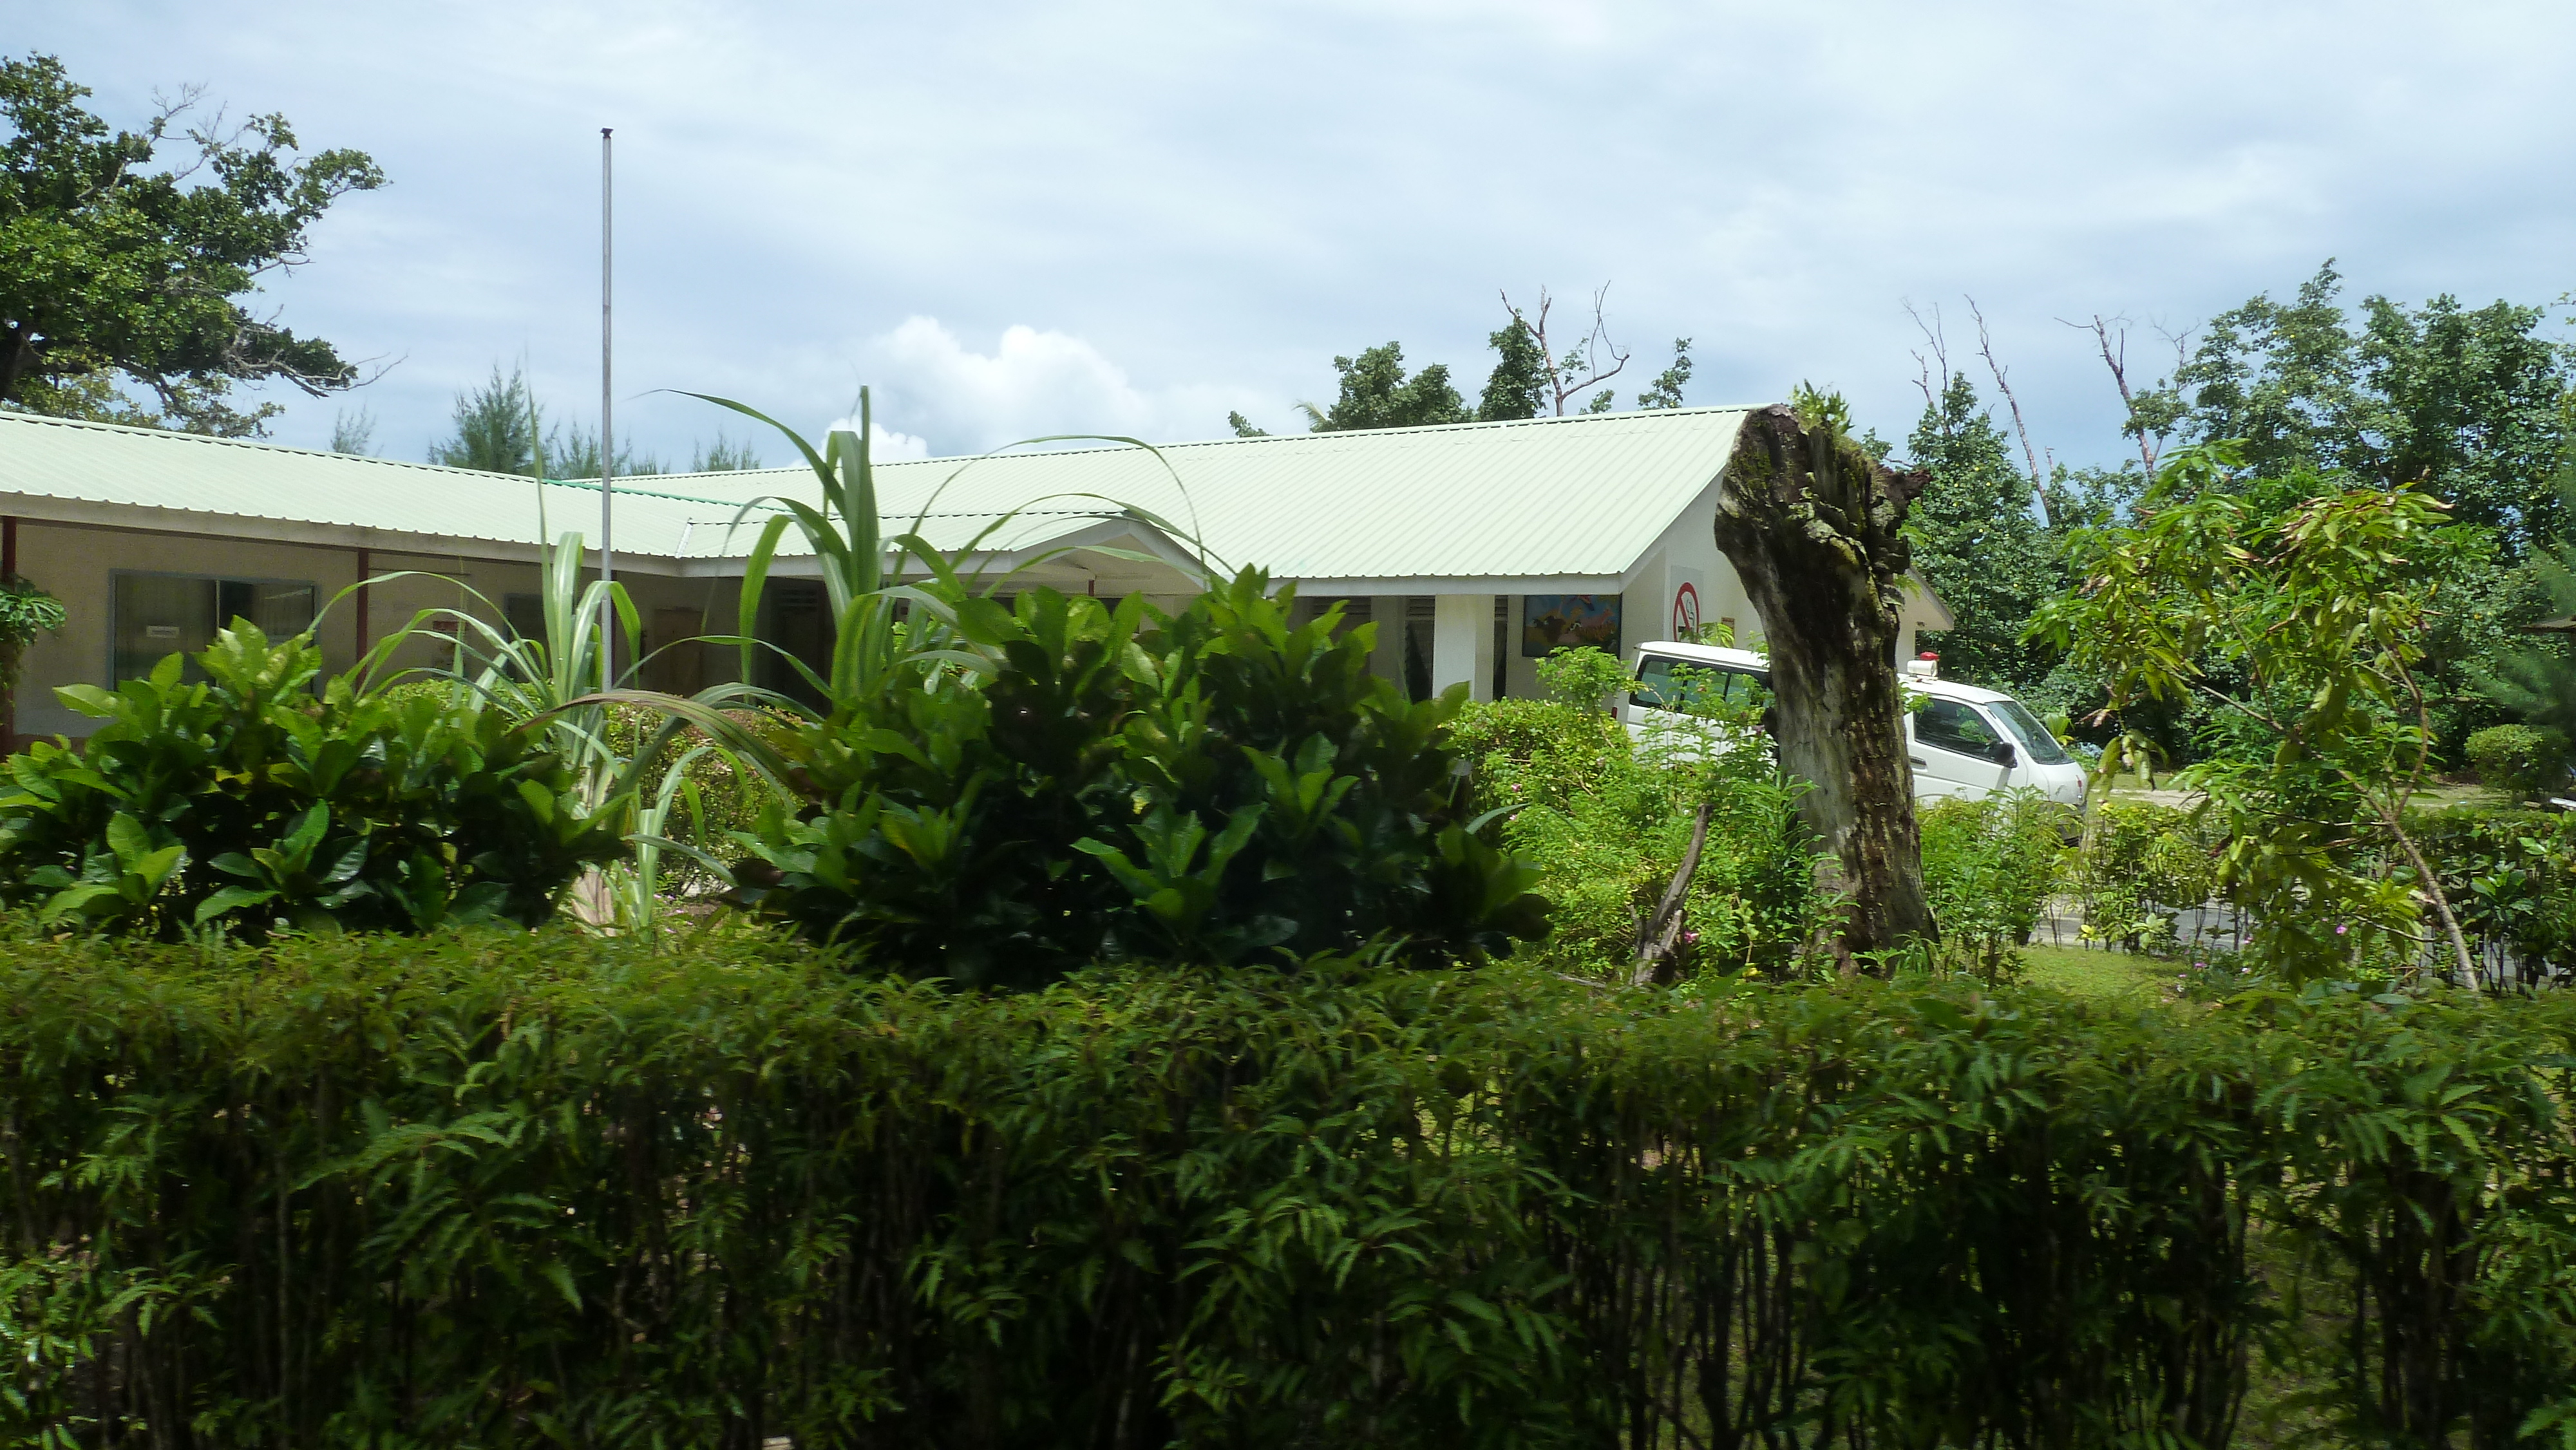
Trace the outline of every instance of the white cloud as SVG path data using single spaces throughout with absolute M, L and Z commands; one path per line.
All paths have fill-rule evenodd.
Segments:
M 2282 296 L 2332 255 L 2362 293 L 2542 301 L 2563 292 L 2576 196 L 2544 184 L 2576 142 L 2576 108 L 2548 105 L 2576 35 L 2576 7 L 2526 0 L 2097 6 L 1837 0 L 1821 6 L 1583 0 L 1325 0 L 1193 9 L 1158 0 L 950 7 L 653 0 L 469 0 L 410 8 L 273 0 L 249 26 L 223 8 L 101 0 L 7 9 L 18 48 L 60 54 L 112 124 L 137 125 L 154 91 L 200 81 L 238 114 L 285 111 L 307 144 L 368 149 L 394 185 L 338 204 L 315 233 L 315 265 L 269 288 L 286 324 L 359 356 L 408 359 L 366 394 L 388 452 L 412 456 L 446 426 L 455 390 L 524 355 L 555 417 L 587 422 L 598 392 L 598 126 L 617 126 L 619 432 L 671 459 L 729 422 L 672 389 L 726 394 L 787 418 L 833 418 L 871 381 L 887 428 L 948 454 L 1052 432 L 1124 432 L 1161 440 L 1221 435 L 1229 408 L 1274 428 L 1298 427 L 1292 399 L 1331 399 L 1330 358 L 1396 338 L 1413 365 L 1440 360 L 1472 392 L 1504 285 L 1576 298 L 1608 279 L 1614 333 L 1650 360 L 1673 335 L 1698 339 L 1694 402 L 1777 400 L 1802 377 L 1843 386 L 1868 423 L 1900 432 L 1912 418 L 1915 333 L 1900 304 L 1979 298 L 2041 440 L 2078 462 L 2120 458 L 2119 406 L 2084 333 L 2058 324 L 2104 312 L 2185 327 L 2264 289 Z M 276 390 L 280 440 L 320 445 L 339 403 Z M 1532 125 L 1534 94 L 1560 124 Z
M 1018 323 L 1004 329 L 991 353 L 975 351 L 935 317 L 914 316 L 866 344 L 863 354 L 884 400 L 880 405 L 951 452 L 983 451 L 1025 439 L 1065 434 L 1139 436 L 1155 441 L 1215 436 L 1227 411 L 1260 404 L 1245 390 L 1186 385 L 1150 390 L 1137 387 L 1126 370 L 1084 338 Z
M 870 458 L 876 462 L 902 462 L 928 458 L 932 455 L 928 441 L 916 435 L 889 430 L 883 424 L 869 423 Z M 822 431 L 823 437 L 838 431 L 857 431 L 858 421 L 854 416 L 843 416 L 826 425 Z

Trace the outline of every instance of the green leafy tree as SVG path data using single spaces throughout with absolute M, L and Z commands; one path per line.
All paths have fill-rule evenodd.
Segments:
M 487 384 L 455 397 L 450 435 L 432 444 L 427 460 L 445 466 L 515 474 L 538 472 L 551 479 L 596 479 L 600 473 L 598 434 L 582 428 L 545 427 L 544 412 L 522 370 L 516 367 L 505 377 L 496 364 Z M 655 475 L 664 471 L 659 459 L 624 446 L 618 449 L 617 475 Z
M 1528 419 L 1539 416 L 1548 403 L 1550 377 L 1546 356 L 1534 330 L 1526 321 L 1515 315 L 1507 327 L 1490 335 L 1489 342 L 1499 357 L 1481 395 L 1477 415 L 1483 421 Z
M 2307 472 L 2245 488 L 2246 450 L 2224 443 L 2177 450 L 2164 458 L 2139 522 L 2087 532 L 2075 542 L 2082 589 L 2049 605 L 2033 631 L 2106 680 L 2112 712 L 2150 701 L 2205 700 L 2229 724 L 2209 732 L 2215 753 L 2180 778 L 2206 793 L 2224 828 L 2217 886 L 2259 921 L 2253 944 L 2259 954 L 2291 975 L 2320 975 L 2367 960 L 2373 949 L 2402 966 L 2413 963 L 2422 899 L 2433 905 L 2463 979 L 2474 971 L 2458 922 L 2404 819 L 2430 768 L 2435 732 L 2419 675 L 2423 634 L 2455 535 L 2436 500 L 2416 489 L 2349 486 Z
M 547 477 L 562 479 L 597 479 L 601 472 L 600 445 L 597 432 L 575 425 L 567 429 L 548 432 L 545 451 L 545 472 Z M 629 443 L 618 446 L 614 473 L 619 476 L 659 475 L 665 471 L 661 460 L 653 454 L 637 452 Z
M 712 443 L 693 449 L 689 472 L 747 471 L 761 468 L 761 460 L 756 450 L 747 442 L 734 442 L 720 429 Z
M 1332 362 L 1340 378 L 1339 395 L 1329 411 L 1304 402 L 1299 405 L 1309 418 L 1312 432 L 1422 426 L 1471 420 L 1444 364 L 1429 364 L 1409 378 L 1405 375 L 1401 345 L 1392 341 L 1363 351 L 1355 358 L 1336 356 Z
M 1957 627 L 1924 639 L 1941 656 L 1944 673 L 1991 687 L 2025 690 L 2048 676 L 2055 652 L 2024 638 L 2029 624 L 2041 606 L 2065 587 L 2058 543 L 2031 508 L 2032 487 L 2011 456 L 2011 442 L 1982 405 L 1965 374 L 1954 372 L 1925 408 L 1906 444 L 1914 467 L 1928 473 L 1931 482 L 1913 502 L 1908 518 L 1913 562 L 1957 619 Z
M 0 353 L 0 401 L 36 412 L 157 423 L 228 436 L 257 435 L 278 404 L 239 408 L 228 400 L 235 384 L 281 381 L 319 397 L 360 382 L 358 369 L 324 340 L 294 335 L 246 306 L 265 279 L 308 261 L 308 232 L 336 199 L 383 185 L 382 171 L 362 152 L 334 148 L 297 162 L 298 140 L 283 115 L 259 115 L 228 131 L 217 120 L 187 126 L 195 93 L 162 108 L 140 131 L 116 131 L 82 105 L 91 92 L 71 81 L 58 59 L 41 55 L 0 64 Z M 194 149 L 193 162 L 176 170 L 145 171 L 162 146 L 172 141 Z M 120 380 L 148 391 L 153 406 L 140 406 L 119 392 Z
M 1313 431 L 1417 426 L 1470 421 L 1512 421 L 1577 412 L 1606 413 L 1614 410 L 1615 392 L 1601 385 L 1624 370 L 1632 356 L 1612 343 L 1601 311 L 1605 288 L 1593 296 L 1593 328 L 1561 352 L 1548 336 L 1553 300 L 1543 288 L 1536 308 L 1527 312 L 1503 296 L 1508 322 L 1487 339 L 1497 358 L 1472 412 L 1466 407 L 1445 364 L 1432 364 L 1407 378 L 1400 344 L 1393 342 L 1333 361 L 1340 378 L 1339 397 L 1330 409 L 1300 402 Z M 1689 338 L 1678 338 L 1673 362 L 1636 399 L 1641 409 L 1679 408 L 1692 368 Z M 1229 413 L 1227 423 L 1238 438 L 1268 436 L 1239 411 Z
M 2447 293 L 2413 309 L 2375 294 L 2362 300 L 2357 321 L 2336 301 L 2344 282 L 2330 260 L 2286 304 L 2262 295 L 2214 319 L 2169 388 L 2145 394 L 2140 406 L 2177 417 L 2176 430 L 2191 440 L 2242 439 L 2253 476 L 2280 477 L 2298 467 L 2342 471 L 2382 487 L 2413 484 L 2451 502 L 2460 521 L 2494 527 L 2513 561 L 2564 527 L 2553 480 L 2567 441 L 2570 367 L 2566 348 L 2539 335 L 2546 310 L 2499 301 L 2471 310 Z
M 353 413 L 344 409 L 335 416 L 330 445 L 331 452 L 358 455 L 373 454 L 376 421 L 370 410 L 362 407 Z
M 2536 642 L 2531 635 L 2516 633 L 2510 643 L 2496 649 L 2474 666 L 2474 681 L 2490 699 L 2520 720 L 2576 740 L 2576 659 L 2571 659 L 2566 635 L 2545 636 Z M 2576 617 L 2576 538 L 2562 537 L 2527 561 L 2523 573 L 2551 614 L 2559 618 Z M 2570 467 L 2557 480 L 2566 517 L 2576 518 L 2576 467 Z M 2514 612 L 2526 616 L 2536 611 L 2525 609 Z
M 1689 352 L 1693 340 L 1684 336 L 1674 341 L 1674 362 L 1655 378 L 1636 398 L 1636 405 L 1640 410 L 1677 409 L 1684 406 L 1683 391 L 1694 369 Z
M 2523 644 L 2514 627 L 2540 617 L 2548 589 L 2534 562 L 2572 517 L 2550 482 L 2568 440 L 2570 359 L 2565 347 L 2541 335 L 2546 309 L 2500 301 L 2472 310 L 2447 293 L 2413 308 L 2374 294 L 2350 310 L 2339 300 L 2345 281 L 2330 261 L 2285 301 L 2260 295 L 2214 319 L 2167 383 L 2129 396 L 2128 430 L 2151 459 L 2161 439 L 2240 440 L 2247 467 L 2217 485 L 2242 490 L 2273 486 L 2301 471 L 2336 472 L 2376 487 L 2412 486 L 2450 503 L 2457 521 L 2484 530 L 2488 543 L 2463 542 L 2443 559 L 2442 607 L 2428 614 L 2417 680 L 2425 692 L 2443 755 L 2455 758 L 2467 735 L 2502 718 L 2487 686 Z M 2193 730 L 2219 722 L 2205 704 L 2188 707 L 2159 731 L 2167 748 L 2189 755 Z M 2107 339 L 2104 356 L 2119 377 L 2118 357 Z
M 514 368 L 505 379 L 496 363 L 488 384 L 455 397 L 451 435 L 430 445 L 427 461 L 445 466 L 524 475 L 538 470 L 542 408 L 534 399 L 522 370 Z

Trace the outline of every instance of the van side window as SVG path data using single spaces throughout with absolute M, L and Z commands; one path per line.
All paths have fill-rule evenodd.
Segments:
M 1916 743 L 1980 758 L 1992 758 L 2003 741 L 2000 733 L 1972 707 L 1962 702 L 1932 698 L 1914 716 Z
M 1638 672 L 1639 686 L 1630 696 L 1631 703 L 1653 709 L 1670 710 L 1679 708 L 1681 695 L 1672 674 L 1677 662 L 1671 658 L 1651 656 L 1642 657 Z
M 1694 702 L 1720 701 L 1741 704 L 1754 699 L 1765 683 L 1761 677 L 1729 667 L 1647 655 L 1640 661 L 1638 689 L 1629 696 L 1633 704 L 1660 710 L 1681 711 Z

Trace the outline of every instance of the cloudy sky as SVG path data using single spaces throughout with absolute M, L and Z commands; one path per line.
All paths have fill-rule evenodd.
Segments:
M 174 4 L 0 0 L 0 48 L 58 53 L 112 121 L 138 122 L 156 93 L 194 82 L 238 113 L 284 111 L 308 147 L 357 146 L 378 158 L 392 184 L 339 205 L 318 230 L 312 265 L 272 290 L 288 324 L 394 366 L 363 393 L 383 454 L 420 457 L 461 389 L 523 358 L 555 415 L 587 425 L 598 411 L 598 128 L 617 128 L 619 425 L 679 463 L 716 417 L 664 388 L 729 393 L 819 427 L 872 383 L 882 423 L 940 455 L 1059 430 L 1213 437 L 1231 408 L 1279 430 L 1334 391 L 1330 357 L 1390 339 L 1480 385 L 1503 290 L 1580 300 L 1605 281 L 1613 337 L 1637 353 L 1621 404 L 1682 334 L 1696 339 L 1692 403 L 1776 401 L 1802 378 L 1840 386 L 1865 422 L 1899 436 L 1917 412 L 1914 309 L 1941 308 L 1957 354 L 1976 298 L 2042 445 L 2077 463 L 2120 458 L 2115 401 L 2089 338 L 2061 320 L 2126 316 L 2142 365 L 2170 355 L 2155 329 L 2184 329 L 2259 291 L 2286 293 L 2331 255 L 2359 294 L 2550 302 L 2575 287 L 2576 9 L 2561 3 L 1528 3 L 692 3 Z M 278 440 L 320 446 L 340 404 L 289 397 Z

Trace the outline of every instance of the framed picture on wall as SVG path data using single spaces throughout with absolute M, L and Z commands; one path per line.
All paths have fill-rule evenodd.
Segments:
M 1561 648 L 1594 646 L 1616 656 L 1620 651 L 1622 597 L 1615 594 L 1595 595 L 1524 595 L 1520 653 L 1526 658 L 1544 658 Z

